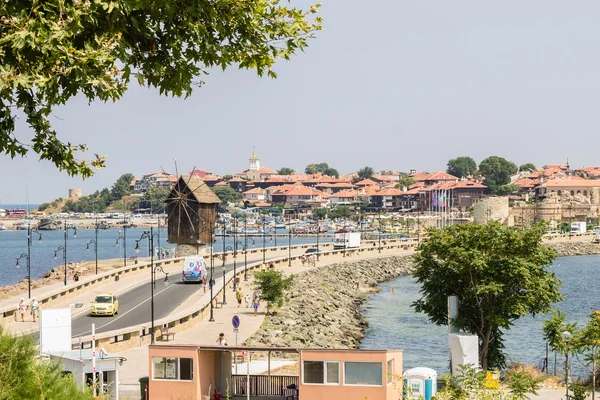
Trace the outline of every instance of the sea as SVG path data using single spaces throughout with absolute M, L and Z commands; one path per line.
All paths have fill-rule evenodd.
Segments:
M 411 304 L 420 298 L 420 286 L 411 275 L 386 281 L 379 285 L 381 291 L 368 297 L 362 310 L 369 324 L 366 335 L 361 344 L 361 348 L 370 349 L 390 348 L 403 350 L 404 370 L 415 367 L 428 367 L 437 370 L 438 374 L 449 372 L 449 352 L 447 342 L 448 327 L 431 324 L 426 315 L 414 311 Z M 558 257 L 550 268 L 562 283 L 561 291 L 564 295 L 564 300 L 554 306 L 567 313 L 567 322 L 577 322 L 579 326 L 584 325 L 587 317 L 593 310 L 600 309 L 600 286 L 596 279 L 600 265 L 600 256 L 596 255 L 583 256 Z M 521 362 L 533 365 L 541 366 L 545 355 L 546 348 L 542 333 L 543 321 L 549 316 L 540 315 L 525 317 L 517 320 L 512 328 L 505 333 L 505 349 L 509 362 Z M 582 365 L 572 360 L 573 372 L 579 376 L 586 375 L 586 370 Z M 559 356 L 556 369 L 560 373 L 564 367 L 563 358 Z M 554 371 L 554 356 L 550 355 L 550 372 Z M 391 293 L 391 287 L 395 287 L 395 294 Z
M 0 232 L 0 286 L 4 286 L 14 284 L 24 279 L 27 275 L 26 258 L 19 260 L 20 268 L 16 268 L 16 259 L 27 252 L 27 230 L 8 230 Z M 56 252 L 58 258 L 54 259 L 55 250 L 65 245 L 64 230 L 43 231 L 41 243 L 37 233 L 32 233 L 31 258 L 31 276 L 33 280 L 42 276 L 55 267 L 64 264 L 62 250 Z M 94 244 L 89 242 L 95 239 L 95 229 L 78 229 L 77 238 L 73 238 L 73 230 L 68 231 L 67 248 L 67 262 L 95 261 Z M 123 257 L 123 242 L 119 240 L 119 247 L 116 243 L 121 231 L 115 228 L 98 231 L 98 259 L 114 259 Z M 142 235 L 145 229 L 139 228 L 126 229 L 126 257 L 134 256 L 149 257 L 148 240 L 144 239 L 140 243 L 141 250 L 139 254 L 135 253 L 136 242 Z M 221 252 L 224 247 L 234 247 L 234 239 L 226 236 L 224 245 L 222 237 L 218 236 L 213 246 L 215 252 Z M 287 231 L 278 229 L 277 246 L 288 246 Z M 263 243 L 262 237 L 248 238 L 248 249 L 262 248 Z M 291 237 L 291 245 L 314 243 L 314 238 L 308 237 Z M 160 246 L 173 248 L 177 246 L 167 243 L 167 228 L 161 228 Z M 272 235 L 265 238 L 265 247 L 274 247 L 276 238 Z M 243 236 L 237 236 L 238 252 L 242 248 L 244 240 Z M 331 237 L 322 237 L 320 242 L 325 243 L 333 241 Z M 243 262 L 243 256 L 238 255 L 238 261 Z M 157 236 L 154 245 L 159 246 Z

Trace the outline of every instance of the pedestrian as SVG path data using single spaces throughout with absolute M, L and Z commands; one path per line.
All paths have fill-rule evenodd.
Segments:
M 21 316 L 22 322 L 24 322 L 24 319 L 27 308 L 27 306 L 25 302 L 23 297 L 22 296 L 18 305 L 18 309 Z
M 259 305 L 259 297 L 257 296 L 255 296 L 253 300 L 252 307 L 253 305 L 254 312 L 254 316 L 258 315 L 257 314 L 257 312 Z
M 38 301 L 34 298 L 36 297 L 32 297 L 32 300 L 30 304 L 30 307 L 33 318 L 33 322 L 36 322 L 36 318 L 40 307 Z
M 392 286 L 391 291 L 394 296 L 395 294 L 395 286 Z
M 306 263 L 307 260 L 305 255 L 304 254 L 301 258 L 301 262 L 303 267 L 307 264 Z
M 274 269 L 275 267 L 274 263 L 272 261 L 269 265 L 269 269 Z
M 251 307 L 250 306 L 250 295 L 248 294 L 246 294 L 244 298 L 245 302 L 246 309 L 247 308 Z
M 227 340 L 224 335 L 224 333 L 220 333 L 218 338 L 216 342 L 216 345 L 219 346 L 228 346 Z
M 207 287 L 207 283 L 208 281 L 206 275 L 203 279 L 203 290 L 205 294 L 206 292 Z
M 236 298 L 238 305 L 238 309 L 241 305 L 243 297 L 243 293 L 242 293 L 241 289 L 237 289 L 239 290 L 236 293 Z

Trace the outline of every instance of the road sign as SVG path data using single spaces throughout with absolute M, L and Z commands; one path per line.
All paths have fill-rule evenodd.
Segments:
M 235 329 L 239 328 L 240 324 L 240 318 L 236 315 L 234 315 L 232 319 L 232 324 Z
M 238 328 L 234 328 L 233 330 L 235 334 L 236 332 L 236 335 L 239 331 L 239 329 Z

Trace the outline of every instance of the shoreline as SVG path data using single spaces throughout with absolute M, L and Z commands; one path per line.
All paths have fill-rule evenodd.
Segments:
M 378 290 L 378 284 L 400 276 L 408 276 L 412 271 L 412 252 L 405 255 L 339 263 L 299 274 L 289 294 L 288 302 L 274 315 L 267 316 L 261 328 L 243 344 L 250 346 L 296 347 L 303 348 L 309 347 L 324 348 L 359 348 L 368 327 L 368 323 L 360 308 L 366 301 L 368 295 Z M 600 255 L 600 245 L 586 241 L 572 240 L 573 241 L 545 242 L 546 246 L 555 250 L 558 257 L 565 257 L 583 255 Z M 360 287 L 356 288 L 355 281 L 360 281 Z

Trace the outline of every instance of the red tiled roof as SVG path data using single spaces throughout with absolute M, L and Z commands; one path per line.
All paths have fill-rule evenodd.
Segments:
M 386 190 L 381 190 L 372 195 L 372 196 L 376 197 L 383 196 L 399 196 L 405 193 L 398 189 L 384 189 Z
M 445 172 L 440 171 L 436 172 L 435 172 L 428 176 L 426 180 L 431 180 L 440 181 L 445 180 L 447 181 L 458 180 L 459 178 Z
M 582 187 L 591 188 L 600 187 L 600 181 L 596 180 L 574 179 L 570 178 L 562 179 L 557 179 L 549 180 L 544 182 L 539 185 L 541 187 L 551 188 L 560 187 L 575 187 L 573 188 Z
M 244 194 L 264 194 L 265 190 L 261 188 L 256 188 L 248 190 L 244 192 L 242 193 Z
M 354 184 L 357 186 L 371 186 L 378 185 L 378 184 L 370 179 L 364 179 Z

